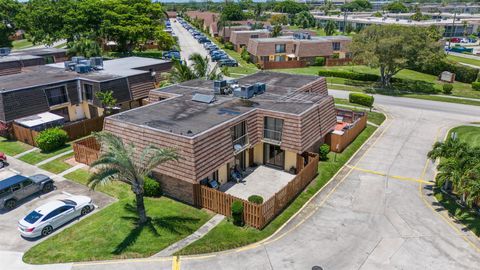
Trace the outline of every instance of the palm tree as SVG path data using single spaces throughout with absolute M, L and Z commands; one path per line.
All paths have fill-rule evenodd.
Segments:
M 178 83 L 186 81 L 195 79 L 196 78 L 196 74 L 190 69 L 186 63 L 183 63 L 177 60 L 174 60 L 173 67 L 170 73 L 170 80 L 174 83 Z
M 69 55 L 79 56 L 83 56 L 87 58 L 93 57 L 96 56 L 100 56 L 102 51 L 99 45 L 96 41 L 85 38 L 81 38 L 77 40 L 68 44 L 69 49 L 68 50 Z
M 101 146 L 101 156 L 90 165 L 95 171 L 88 180 L 88 186 L 94 190 L 97 186 L 113 182 L 121 182 L 130 185 L 132 191 L 135 195 L 136 207 L 137 213 L 139 217 L 139 225 L 145 224 L 148 220 L 144 204 L 144 178 L 149 175 L 154 168 L 163 163 L 170 161 L 177 161 L 179 157 L 174 149 L 163 149 L 152 146 L 147 146 L 138 154 L 137 148 L 132 144 L 125 145 L 120 138 L 111 133 L 105 132 L 101 132 L 93 134 Z
M 465 186 L 463 190 L 466 195 L 464 199 L 468 206 L 472 207 L 474 204 L 480 197 L 480 163 L 474 167 L 468 170 L 464 175 L 464 181 L 465 181 L 467 185 Z
M 197 53 L 192 53 L 194 54 L 190 55 L 189 59 L 192 63 L 192 66 L 193 70 L 198 78 L 201 78 L 206 77 L 209 72 L 209 61 L 207 56 L 203 57 L 202 56 L 201 54 Z

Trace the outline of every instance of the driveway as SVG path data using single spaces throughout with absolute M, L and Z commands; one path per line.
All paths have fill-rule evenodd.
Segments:
M 186 60 L 187 64 L 191 64 L 192 63 L 188 60 L 191 54 L 197 53 L 201 54 L 203 57 L 208 56 L 208 51 L 204 48 L 202 44 L 201 44 L 176 20 L 170 19 L 173 31 L 177 35 L 178 39 L 178 43 L 181 49 L 180 53 L 182 59 Z M 209 61 L 210 70 L 214 67 L 216 63 Z
M 5 254 L 1 253 L 5 251 L 14 252 L 24 252 L 34 245 L 46 239 L 46 238 L 37 239 L 33 240 L 29 240 L 22 238 L 17 230 L 17 222 L 32 210 L 44 204 L 49 201 L 64 198 L 70 195 L 85 195 L 91 197 L 94 203 L 98 208 L 102 208 L 114 201 L 114 199 L 102 193 L 92 191 L 85 186 L 67 180 L 62 177 L 58 177 L 53 174 L 18 160 L 12 157 L 8 157 L 9 165 L 0 171 L 4 171 L 8 170 L 17 172 L 27 176 L 39 173 L 47 174 L 55 180 L 55 190 L 46 194 L 39 193 L 31 196 L 19 202 L 18 207 L 10 211 L 0 210 L 0 259 Z M 54 232 L 55 234 L 77 221 L 74 221 Z

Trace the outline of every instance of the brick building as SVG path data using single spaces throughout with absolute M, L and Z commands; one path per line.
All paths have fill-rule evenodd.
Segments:
M 18 51 L 15 51 L 5 56 L 0 56 L 0 76 L 9 75 L 19 73 L 22 71 L 22 68 L 60 62 L 67 60 L 67 52 L 65 49 L 49 48 L 43 48 L 39 49 L 30 49 Z
M 264 38 L 250 39 L 247 48 L 252 62 L 260 64 L 264 69 L 277 68 L 287 68 L 302 67 L 314 63 L 316 57 L 335 58 L 342 59 L 349 58 L 348 44 L 351 44 L 351 38 L 343 36 L 311 36 L 303 34 L 299 36 L 284 36 L 273 38 Z
M 271 32 L 265 29 L 260 29 L 258 30 L 251 30 L 235 31 L 231 32 L 230 42 L 233 44 L 235 50 L 239 52 L 241 52 L 243 48 L 246 48 L 250 39 L 253 38 L 267 38 L 271 36 Z
M 180 156 L 180 161 L 164 163 L 154 170 L 154 176 L 161 182 L 163 191 L 168 195 L 191 204 L 194 202 L 194 185 L 205 179 L 214 179 L 224 185 L 231 176 L 230 171 L 234 168 L 242 170 L 254 165 L 262 164 L 282 170 L 290 171 L 303 166 L 307 152 L 316 151 L 328 133 L 332 131 L 336 123 L 336 115 L 333 98 L 328 95 L 325 78 L 315 76 L 295 75 L 267 72 L 261 72 L 238 79 L 238 85 L 253 85 L 264 82 L 266 90 L 248 99 L 244 99 L 231 95 L 214 95 L 214 82 L 200 79 L 186 82 L 151 91 L 150 98 L 151 104 L 105 118 L 104 129 L 119 136 L 127 143 L 132 143 L 139 147 L 150 145 L 176 148 Z

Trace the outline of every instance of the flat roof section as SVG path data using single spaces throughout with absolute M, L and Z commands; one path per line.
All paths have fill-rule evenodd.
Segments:
M 197 79 L 155 90 L 161 93 L 168 93 L 175 97 L 168 99 L 111 116 L 110 118 L 123 122 L 189 137 L 193 137 L 216 126 L 238 117 L 256 109 L 269 110 L 277 112 L 299 115 L 312 107 L 317 101 L 327 97 L 316 94 L 305 93 L 296 91 L 300 88 L 319 79 L 317 76 L 299 75 L 271 72 L 258 72 L 258 73 L 238 79 L 239 85 L 252 84 L 259 82 L 266 84 L 266 92 L 246 100 L 228 95 L 215 95 L 216 100 L 211 103 L 204 103 L 191 100 L 194 94 L 213 94 L 213 81 Z

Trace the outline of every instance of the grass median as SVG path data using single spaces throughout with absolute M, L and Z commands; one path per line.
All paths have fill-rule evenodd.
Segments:
M 40 162 L 58 155 L 66 152 L 72 150 L 72 146 L 69 144 L 66 145 L 54 151 L 46 152 L 40 150 L 36 150 L 25 155 L 19 158 L 21 160 L 27 163 L 34 165 Z
M 335 153 L 330 153 L 328 161 L 323 161 L 318 164 L 318 176 L 309 186 L 306 190 L 300 193 L 284 211 L 271 222 L 262 230 L 258 230 L 250 227 L 240 227 L 236 226 L 229 220 L 224 220 L 202 238 L 183 249 L 176 255 L 185 255 L 206 253 L 226 250 L 243 246 L 260 241 L 270 236 L 286 222 L 291 217 L 319 190 L 330 180 L 373 133 L 377 129 L 372 126 L 367 126 L 367 128 L 341 153 L 334 157 Z
M 6 138 L 2 137 L 0 137 L 0 152 L 2 152 L 6 154 L 6 155 L 13 156 L 17 155 L 30 149 L 33 147 L 29 145 L 16 140 L 10 140 Z

